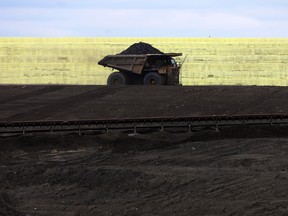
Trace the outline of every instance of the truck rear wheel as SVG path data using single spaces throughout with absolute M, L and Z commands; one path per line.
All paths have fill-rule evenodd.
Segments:
M 110 74 L 107 80 L 107 85 L 127 85 L 128 83 L 128 79 L 126 75 L 124 73 L 120 72 L 115 72 L 111 74 Z
M 164 85 L 165 81 L 164 82 L 164 77 L 158 73 L 156 72 L 151 72 L 147 74 L 146 74 L 144 78 L 143 83 L 145 85 Z

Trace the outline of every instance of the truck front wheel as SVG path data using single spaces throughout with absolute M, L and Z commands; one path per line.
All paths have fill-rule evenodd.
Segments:
M 126 85 L 128 84 L 128 80 L 127 76 L 123 73 L 119 72 L 115 72 L 111 74 L 110 74 L 107 80 L 107 85 Z
M 164 77 L 158 73 L 156 72 L 151 72 L 147 74 L 146 74 L 144 78 L 143 83 L 145 85 L 163 85 L 165 84 Z

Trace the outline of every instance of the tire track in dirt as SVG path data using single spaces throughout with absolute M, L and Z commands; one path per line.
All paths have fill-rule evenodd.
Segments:
M 49 119 L 53 119 L 53 116 L 56 116 L 58 112 L 59 113 L 63 113 L 67 112 L 67 116 L 69 115 L 68 110 L 73 107 L 74 108 L 78 105 L 94 99 L 95 100 L 117 92 L 118 92 L 120 87 L 116 87 L 112 88 L 107 86 L 108 87 L 104 87 L 86 92 L 81 94 L 54 101 L 51 102 L 44 106 L 40 108 L 32 109 L 28 111 L 16 114 L 8 117 L 6 121 L 11 121 L 15 120 L 19 121 L 24 120 L 41 120 L 49 118 Z M 81 110 L 78 111 L 81 112 Z
M 0 104 L 3 105 L 7 103 L 11 103 L 12 101 L 23 100 L 33 97 L 42 95 L 53 92 L 58 91 L 66 87 L 64 86 L 43 86 L 41 87 L 39 86 L 40 89 L 34 90 L 34 91 L 22 94 L 21 93 L 14 96 L 2 99 L 0 99 Z

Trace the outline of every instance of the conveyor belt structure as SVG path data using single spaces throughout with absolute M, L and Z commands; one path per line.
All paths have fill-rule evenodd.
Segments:
M 280 114 L 252 115 L 237 115 L 229 116 L 225 115 L 217 116 L 197 116 L 175 117 L 154 117 L 132 118 L 110 119 L 99 119 L 67 120 L 52 120 L 30 121 L 22 121 L 0 122 L 0 134 L 14 134 L 41 133 L 72 132 L 77 133 L 80 135 L 87 131 L 106 133 L 117 130 L 124 130 L 129 131 L 130 129 L 132 133 L 136 133 L 143 129 L 156 129 L 163 130 L 167 129 L 172 130 L 178 128 L 187 129 L 188 132 L 196 128 L 210 126 L 218 129 L 224 126 L 243 125 L 283 125 L 288 124 L 288 115 Z

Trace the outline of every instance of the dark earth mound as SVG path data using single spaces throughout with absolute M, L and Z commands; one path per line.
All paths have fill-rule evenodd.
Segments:
M 287 127 L 273 127 L 269 126 L 257 127 L 228 127 L 218 131 L 208 129 L 201 131 L 189 133 L 172 133 L 156 131 L 132 136 L 122 133 L 112 133 L 108 134 L 79 136 L 74 134 L 60 135 L 34 135 L 4 138 L 0 138 L 0 169 L 1 173 L 0 184 L 0 215 L 29 215 L 54 215 L 58 216 L 77 215 L 115 215 L 140 216 L 177 215 L 181 216 L 200 215 L 268 215 L 286 215 L 288 208 L 288 187 L 287 183 L 288 175 L 288 150 Z
M 118 54 L 125 55 L 142 54 L 162 54 L 164 53 L 155 48 L 151 45 L 147 43 L 141 42 L 140 42 L 132 45 L 128 48 L 120 53 Z
M 80 136 L 72 133 L 60 134 L 27 134 L 23 136 L 0 136 L 0 216 L 20 215 L 39 216 L 53 215 L 57 216 L 106 215 L 144 216 L 175 215 L 183 216 L 198 215 L 234 216 L 251 215 L 288 215 L 288 143 L 287 126 L 254 126 L 242 125 L 230 127 L 221 127 L 219 131 L 212 127 L 193 128 L 192 132 L 184 131 L 152 130 L 142 131 L 137 134 L 115 132 L 106 134 L 84 133 Z M 191 87 L 171 86 L 152 87 L 136 86 L 113 87 L 89 86 L 1 86 L 0 91 L 0 120 L 5 121 L 54 119 L 58 120 L 160 116 L 259 114 L 287 114 L 288 108 L 287 94 L 288 88 L 282 87 L 208 86 Z
M 13 121 L 52 120 L 98 119 L 113 118 L 130 118 L 167 116 L 176 117 L 182 116 L 229 115 L 254 114 L 287 114 L 288 110 L 288 88 L 282 87 L 229 86 L 143 86 L 4 86 L 0 87 L 1 94 L 0 99 L 0 121 Z

